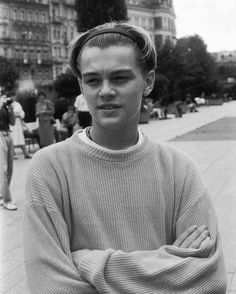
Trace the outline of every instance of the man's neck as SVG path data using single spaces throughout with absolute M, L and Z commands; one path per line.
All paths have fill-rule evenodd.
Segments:
M 108 149 L 115 150 L 123 150 L 133 146 L 138 142 L 139 136 L 138 130 L 137 128 L 133 130 L 128 129 L 114 130 L 110 129 L 112 130 L 98 128 L 94 125 L 89 131 L 90 139 L 96 143 L 97 144 Z

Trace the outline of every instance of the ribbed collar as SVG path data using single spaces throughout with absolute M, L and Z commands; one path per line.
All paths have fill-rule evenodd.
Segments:
M 117 152 L 113 153 L 106 150 L 99 149 L 92 145 L 85 142 L 79 137 L 78 132 L 80 132 L 81 131 L 76 131 L 67 141 L 68 143 L 72 143 L 79 150 L 86 153 L 86 155 L 89 155 L 98 159 L 117 162 L 121 162 L 134 160 L 140 157 L 141 157 L 148 152 L 152 145 L 148 138 L 147 138 L 145 134 L 142 143 L 136 148 L 130 150 L 126 152 L 123 151 L 125 150 L 121 150 L 121 152 Z

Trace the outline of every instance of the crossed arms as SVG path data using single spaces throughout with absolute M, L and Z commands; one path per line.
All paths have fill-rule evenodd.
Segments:
M 226 288 L 223 259 L 218 234 L 210 223 L 208 230 L 203 226 L 198 227 L 192 226 L 179 235 L 173 245 L 166 245 L 152 251 L 137 251 L 128 253 L 111 249 L 103 250 L 81 250 L 71 253 L 70 249 L 68 229 L 61 215 L 57 212 L 50 212 L 40 204 L 29 204 L 25 220 L 25 246 L 26 272 L 31 293 L 38 294 L 63 294 L 68 293 L 72 294 L 85 293 L 123 293 L 128 294 L 155 293 L 192 293 L 217 293 L 224 294 Z

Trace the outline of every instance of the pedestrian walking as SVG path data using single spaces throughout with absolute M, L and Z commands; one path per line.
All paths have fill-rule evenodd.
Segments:
M 14 150 L 13 143 L 10 131 L 10 124 L 12 127 L 15 123 L 15 118 L 12 103 L 13 101 L 5 96 L 1 96 L 0 99 L 0 205 L 3 205 L 4 208 L 8 210 L 17 210 L 16 204 L 13 202 L 9 186 L 10 186 L 13 170 L 13 156 Z
M 36 109 L 35 114 L 38 119 L 39 125 L 39 129 L 38 129 L 40 141 L 40 148 L 50 145 L 54 143 L 54 132 L 53 125 L 55 121 L 55 120 L 53 116 L 54 112 L 54 106 L 52 102 L 48 99 L 45 93 L 41 91 L 41 92 L 38 93 L 38 101 L 36 104 Z
M 87 107 L 87 102 L 83 94 L 81 94 L 77 96 L 75 100 L 74 106 L 76 110 L 78 120 L 79 124 L 82 129 L 86 128 L 87 126 L 91 126 L 91 119 L 92 121 L 91 115 L 89 112 L 88 105 Z
M 69 58 L 71 67 L 78 80 L 92 117 L 92 126 L 76 132 L 68 139 L 39 151 L 35 154 L 28 173 L 27 188 L 27 202 L 24 227 L 24 242 L 26 273 L 31 293 L 126 293 L 170 294 L 175 293 L 226 293 L 226 282 L 224 264 L 216 217 L 206 188 L 192 160 L 184 153 L 167 144 L 152 141 L 138 129 L 139 115 L 143 97 L 148 96 L 152 90 L 155 79 L 156 57 L 155 47 L 148 33 L 142 29 L 126 23 L 109 23 L 92 29 L 81 35 L 75 37 L 70 44 Z

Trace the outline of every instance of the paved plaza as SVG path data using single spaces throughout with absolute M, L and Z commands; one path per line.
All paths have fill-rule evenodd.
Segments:
M 166 141 L 183 150 L 194 159 L 210 192 L 215 209 L 218 216 L 219 226 L 221 232 L 223 248 L 225 256 L 228 284 L 228 294 L 236 294 L 236 219 L 235 215 L 236 209 L 236 139 L 235 135 L 236 131 L 236 101 L 232 101 L 219 106 L 201 107 L 197 113 L 187 113 L 181 118 L 175 118 L 172 114 L 168 120 L 152 120 L 147 124 L 140 125 L 140 129 L 152 139 L 158 141 Z M 24 158 L 20 152 L 18 155 L 19 159 L 14 161 L 14 170 L 11 188 L 13 197 L 17 204 L 18 208 L 16 212 L 7 211 L 0 207 L 0 218 L 1 240 L 0 261 L 1 265 L 0 284 L 0 293 L 15 294 L 29 294 L 26 284 L 23 261 L 22 226 L 25 204 L 25 184 L 26 172 L 30 161 Z M 222 119 L 224 119 L 226 137 L 222 131 Z M 202 133 L 206 132 L 203 137 L 197 136 L 198 130 Z M 185 137 L 183 135 L 192 131 L 191 136 Z M 200 128 L 204 126 L 210 126 L 205 129 Z M 211 131 L 211 137 L 206 133 Z M 216 133 L 213 137 L 212 132 Z M 211 126 L 212 123 L 217 123 Z

